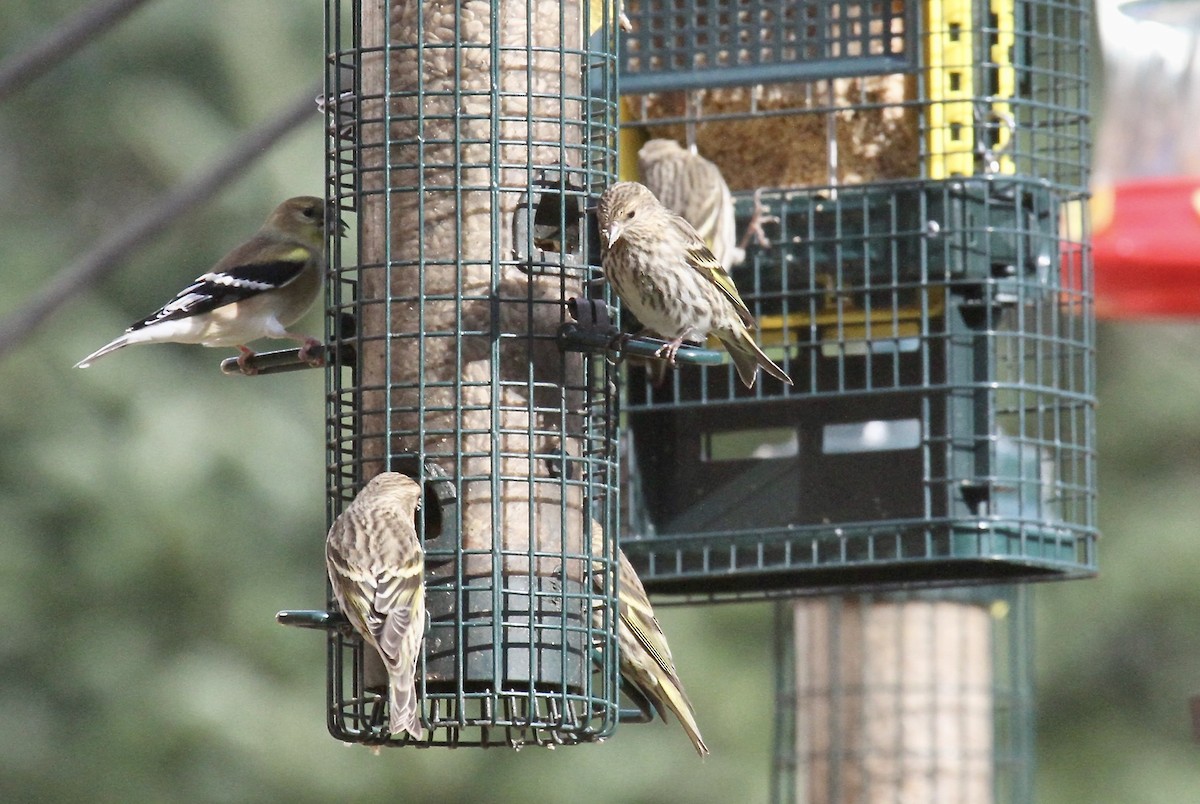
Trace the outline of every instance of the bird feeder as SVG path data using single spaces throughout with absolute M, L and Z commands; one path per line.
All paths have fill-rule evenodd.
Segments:
M 334 242 L 326 308 L 332 360 L 327 369 L 328 515 L 331 522 L 369 478 L 386 469 L 407 473 L 425 486 L 420 522 L 425 551 L 428 627 L 417 669 L 419 708 L 429 746 L 571 745 L 610 735 L 618 716 L 613 574 L 616 526 L 615 375 L 605 358 L 565 347 L 559 331 L 571 321 L 567 304 L 596 276 L 580 233 L 584 211 L 612 178 L 615 164 L 614 38 L 611 11 L 589 13 L 588 3 L 395 3 L 330 1 L 327 5 L 328 64 L 326 86 L 329 198 L 357 218 L 356 234 L 345 248 Z M 383 701 L 359 638 L 334 626 L 329 634 L 329 731 L 341 741 L 397 745 L 411 740 L 386 734 Z
M 1103 111 L 1096 129 L 1096 156 L 1091 203 L 1097 317 L 1103 319 L 1130 320 L 1154 318 L 1195 319 L 1200 313 L 1200 174 L 1200 144 L 1194 134 L 1200 96 L 1193 73 L 1200 50 L 1200 5 L 1188 2 L 1131 0 L 1097 5 L 1097 26 L 1104 63 L 1103 97 L 1098 105 Z
M 700 2 L 687 12 L 660 0 L 627 4 L 634 32 L 623 35 L 620 74 L 624 178 L 637 178 L 627 153 L 647 138 L 671 137 L 718 164 L 735 195 L 740 232 L 751 216 L 755 192 L 775 221 L 730 274 L 758 322 L 760 343 L 796 382 L 793 388 L 763 377 L 752 391 L 741 386 L 731 365 L 682 366 L 658 383 L 655 373 L 629 368 L 624 410 L 629 426 L 624 548 L 650 591 L 687 598 L 724 599 L 870 588 L 1081 577 L 1095 570 L 1094 318 L 1086 221 L 1063 211 L 1083 209 L 1089 161 L 1087 97 L 1089 6 L 1082 2 L 934 0 L 877 4 L 851 0 Z
M 1194 177 L 1166 177 L 1126 181 L 1115 186 L 1101 188 L 1090 202 L 1094 215 L 1097 314 L 1102 318 L 1125 319 L 1144 317 L 1195 318 L 1200 312 L 1200 182 Z

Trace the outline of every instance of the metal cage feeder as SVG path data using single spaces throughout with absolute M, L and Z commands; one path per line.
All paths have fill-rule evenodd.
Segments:
M 429 623 L 416 674 L 425 746 L 567 746 L 611 735 L 620 713 L 614 611 L 617 519 L 616 380 L 611 362 L 562 335 L 572 320 L 567 306 L 597 274 L 584 232 L 585 212 L 615 173 L 616 117 L 613 19 L 594 19 L 587 3 L 401 4 L 328 0 L 326 98 L 328 197 L 357 222 L 357 236 L 331 245 L 327 309 L 330 362 L 327 369 L 328 519 L 331 523 L 367 480 L 387 467 L 422 481 L 426 500 L 421 510 Z M 386 709 L 360 638 L 339 628 L 332 598 L 329 611 L 308 619 L 328 629 L 328 709 L 330 734 L 346 742 L 405 746 L 414 741 L 386 733 Z
M 735 196 L 739 229 L 750 219 L 755 194 L 777 220 L 768 230 L 771 246 L 751 248 L 731 273 L 758 324 L 760 342 L 797 382 L 793 388 L 768 380 L 745 390 L 730 365 L 682 366 L 657 385 L 650 373 L 629 369 L 623 412 L 629 427 L 622 544 L 649 590 L 685 599 L 733 599 L 879 588 L 1082 577 L 1095 572 L 1094 341 L 1090 253 L 1081 206 L 1087 194 L 1089 6 L 1040 0 L 937 0 L 873 3 L 850 0 L 698 2 L 686 10 L 660 0 L 629 2 L 634 31 L 624 36 L 620 69 L 623 178 L 638 178 L 632 156 L 646 138 L 667 137 L 692 146 L 720 167 Z

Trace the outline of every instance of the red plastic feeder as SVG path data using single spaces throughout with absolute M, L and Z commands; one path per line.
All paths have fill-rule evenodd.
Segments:
M 1124 318 L 1178 316 L 1200 317 L 1200 177 L 1167 177 L 1124 182 L 1113 187 L 1098 187 L 1091 201 L 1096 312 L 1101 318 Z M 1078 262 L 1065 252 L 1063 262 L 1065 270 Z

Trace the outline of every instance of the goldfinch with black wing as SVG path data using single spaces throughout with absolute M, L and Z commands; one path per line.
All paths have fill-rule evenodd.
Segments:
M 249 239 L 200 276 L 157 311 L 129 327 L 125 333 L 77 363 L 76 368 L 86 368 L 99 359 L 129 345 L 147 343 L 196 343 L 211 347 L 236 346 L 241 353 L 237 361 L 245 373 L 253 373 L 245 362 L 255 354 L 245 344 L 261 338 L 288 339 L 302 343 L 301 357 L 314 366 L 323 364 L 323 346 L 319 339 L 290 332 L 288 328 L 306 313 L 321 292 L 325 265 L 327 226 L 336 222 L 340 234 L 345 227 L 319 197 L 304 196 L 287 199 L 274 210 L 261 228 Z

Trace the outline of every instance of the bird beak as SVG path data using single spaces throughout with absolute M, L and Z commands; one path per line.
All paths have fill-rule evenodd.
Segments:
M 344 220 L 340 218 L 337 214 L 339 210 L 336 202 L 330 202 L 326 204 L 325 215 L 325 223 L 327 232 L 331 230 L 333 221 L 337 222 L 339 237 L 345 237 L 348 230 L 348 226 Z
M 610 248 L 620 239 L 623 233 L 624 226 L 621 223 L 614 221 L 609 224 L 606 231 L 607 241 L 607 246 Z

